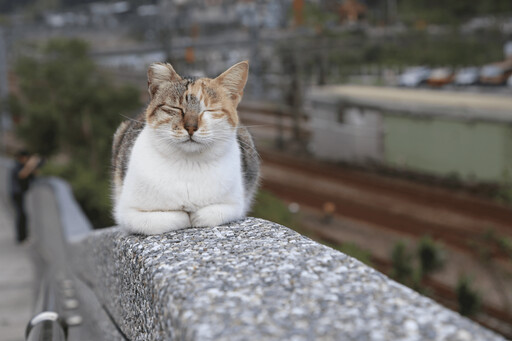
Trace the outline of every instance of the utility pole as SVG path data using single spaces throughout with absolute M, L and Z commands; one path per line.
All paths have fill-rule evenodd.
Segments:
M 388 25 L 393 24 L 396 22 L 397 16 L 397 4 L 396 0 L 387 0 L 387 23 Z
M 292 113 L 293 125 L 292 124 L 293 139 L 301 149 L 303 147 L 303 143 L 301 133 L 301 125 L 303 101 L 302 94 L 303 96 L 302 71 L 303 64 L 302 61 L 302 57 L 299 44 L 301 43 L 294 39 L 294 43 L 290 68 L 291 72 L 291 97 L 290 101 Z
M 249 26 L 249 38 L 251 43 L 250 48 L 251 62 L 250 71 L 251 69 L 252 89 L 252 94 L 255 98 L 260 99 L 263 94 L 263 80 L 261 76 L 262 72 L 261 58 L 260 51 L 260 30 L 261 22 L 260 11 L 261 1 L 259 0 L 254 3 L 255 6 L 251 8 L 251 12 L 252 12 L 250 16 L 251 20 Z
M 291 139 L 295 148 L 303 149 L 303 145 L 301 131 L 301 125 L 303 98 L 302 97 L 303 90 L 302 77 L 302 72 L 303 62 L 301 54 L 301 47 L 297 38 L 296 37 L 291 39 L 291 44 L 287 47 L 283 54 L 282 59 L 283 72 L 287 80 L 286 90 L 284 94 L 286 106 L 291 114 L 292 122 L 292 134 Z M 277 145 L 281 150 L 284 144 L 283 138 L 282 119 L 283 118 L 278 116 L 278 136 Z
M 292 112 L 292 139 L 295 144 L 300 150 L 304 149 L 301 133 L 301 124 L 303 100 L 303 88 L 302 79 L 303 57 L 301 51 L 300 39 L 297 39 L 297 33 L 292 40 L 291 53 L 288 68 L 290 77 L 290 82 L 288 103 Z M 293 0 L 293 8 L 295 31 L 301 30 L 304 23 L 304 0 Z
M 6 50 L 7 46 L 5 38 L 5 30 L 2 28 L 0 28 L 0 152 L 5 153 L 5 134 L 7 130 L 11 128 L 12 122 L 9 113 L 7 109 L 6 101 L 8 96 L 8 78 L 7 55 Z

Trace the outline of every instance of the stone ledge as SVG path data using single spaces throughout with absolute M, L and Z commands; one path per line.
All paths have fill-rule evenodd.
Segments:
M 243 221 L 213 228 L 179 230 L 156 236 L 127 235 L 117 228 L 98 231 L 71 243 L 73 269 L 91 287 L 117 324 L 130 340 L 422 340 L 505 340 L 499 336 L 399 284 L 356 260 L 330 248 L 319 244 L 285 227 L 260 219 L 248 218 Z

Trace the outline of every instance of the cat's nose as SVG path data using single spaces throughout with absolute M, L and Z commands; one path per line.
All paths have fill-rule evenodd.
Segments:
M 192 124 L 188 125 L 185 125 L 185 131 L 186 129 L 189 135 L 190 136 L 191 136 L 195 133 L 194 132 L 198 130 L 198 128 L 197 124 Z

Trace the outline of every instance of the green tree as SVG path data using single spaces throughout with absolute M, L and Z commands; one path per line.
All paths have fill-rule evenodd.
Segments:
M 69 40 L 56 39 L 50 41 L 32 56 L 21 57 L 14 67 L 21 93 L 12 99 L 17 103 L 14 114 L 21 120 L 17 131 L 29 148 L 46 156 L 50 156 L 58 152 L 66 152 L 73 155 L 74 159 L 84 161 L 96 171 L 103 167 L 100 163 L 110 152 L 108 147 L 111 135 L 122 118 L 121 114 L 127 114 L 139 106 L 137 89 L 129 87 L 115 88 L 102 76 L 89 56 L 87 44 L 80 40 L 73 39 Z
M 111 138 L 117 126 L 125 115 L 131 115 L 134 110 L 140 107 L 138 90 L 130 86 L 114 87 L 100 72 L 89 55 L 88 45 L 83 41 L 75 39 L 53 39 L 17 61 L 15 70 L 19 91 L 10 98 L 11 111 L 19 123 L 17 127 L 18 135 L 29 149 L 48 158 L 57 154 L 64 155 L 68 162 L 59 164 L 50 164 L 48 168 L 53 172 L 66 178 L 73 187 L 77 198 L 95 226 L 111 223 L 108 204 L 110 152 Z

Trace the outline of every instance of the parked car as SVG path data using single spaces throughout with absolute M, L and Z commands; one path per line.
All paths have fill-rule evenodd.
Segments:
M 399 85 L 407 87 L 416 87 L 426 82 L 430 74 L 430 69 L 424 66 L 415 67 L 407 68 L 404 73 L 400 75 L 399 80 Z
M 456 74 L 454 78 L 454 83 L 457 85 L 465 86 L 478 84 L 480 75 L 480 71 L 478 67 L 467 67 L 459 70 Z
M 502 62 L 486 65 L 482 68 L 480 76 L 480 83 L 488 85 L 502 85 L 506 84 L 508 78 L 512 73 L 512 58 Z
M 432 86 L 442 86 L 450 83 L 453 81 L 454 75 L 453 70 L 450 68 L 445 67 L 441 68 L 438 68 L 433 70 L 430 74 L 427 79 L 427 84 L 431 85 Z

